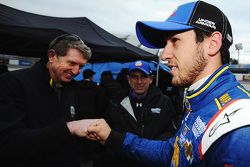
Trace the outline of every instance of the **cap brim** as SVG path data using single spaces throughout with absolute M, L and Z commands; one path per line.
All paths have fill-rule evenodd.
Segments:
M 173 22 L 169 21 L 160 22 L 146 21 L 138 21 L 136 24 L 136 31 L 137 37 L 141 43 L 142 44 L 147 47 L 150 48 L 164 48 L 166 43 L 165 42 L 165 38 L 172 34 L 176 31 L 183 31 L 193 29 L 193 28 L 194 27 L 183 24 Z

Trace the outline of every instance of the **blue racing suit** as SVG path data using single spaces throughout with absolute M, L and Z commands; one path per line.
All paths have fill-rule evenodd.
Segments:
M 227 167 L 236 166 L 250 166 L 250 159 L 248 155 L 250 151 L 250 97 L 249 92 L 242 86 L 238 83 L 234 76 L 230 71 L 228 65 L 222 66 L 210 76 L 202 86 L 193 92 L 187 94 L 186 99 L 186 111 L 184 115 L 181 127 L 174 137 L 166 141 L 154 141 L 140 138 L 130 133 L 126 133 L 123 137 L 122 150 L 131 156 L 149 166 L 171 166 L 175 167 L 194 166 L 223 166 Z M 110 136 L 107 141 L 108 142 L 112 143 L 114 136 L 112 131 Z

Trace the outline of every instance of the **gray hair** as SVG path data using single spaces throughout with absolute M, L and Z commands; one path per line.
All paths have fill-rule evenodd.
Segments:
M 64 34 L 55 38 L 49 45 L 49 46 L 48 50 L 53 49 L 59 57 L 60 56 L 65 56 L 70 48 L 74 48 L 79 50 L 81 52 L 85 59 L 89 60 L 91 58 L 92 54 L 91 49 L 82 41 L 80 37 L 74 34 Z

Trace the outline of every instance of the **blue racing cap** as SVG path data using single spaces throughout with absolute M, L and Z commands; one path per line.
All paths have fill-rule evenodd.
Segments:
M 232 45 L 233 41 L 231 26 L 227 18 L 221 10 L 214 6 L 205 2 L 201 1 L 197 1 L 193 2 L 187 3 L 180 6 L 168 17 L 166 21 L 138 21 L 136 24 L 136 33 L 139 40 L 144 46 L 151 48 L 164 48 L 166 44 L 165 39 L 171 35 L 171 34 L 187 30 L 196 29 L 210 33 L 215 31 L 219 31 L 222 35 L 224 44 L 229 48 Z
M 152 73 L 152 72 L 148 63 L 144 61 L 140 60 L 130 63 L 129 68 L 128 74 L 129 72 L 129 75 L 132 71 L 139 70 L 143 72 L 147 75 L 151 75 Z

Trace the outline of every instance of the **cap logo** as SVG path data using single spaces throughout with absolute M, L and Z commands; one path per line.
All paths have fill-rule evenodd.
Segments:
M 204 19 L 200 18 L 194 23 L 201 25 L 209 27 L 215 30 L 216 30 L 216 26 L 214 22 Z
M 139 67 L 142 66 L 142 62 L 141 61 L 137 61 L 135 64 L 135 66 Z

